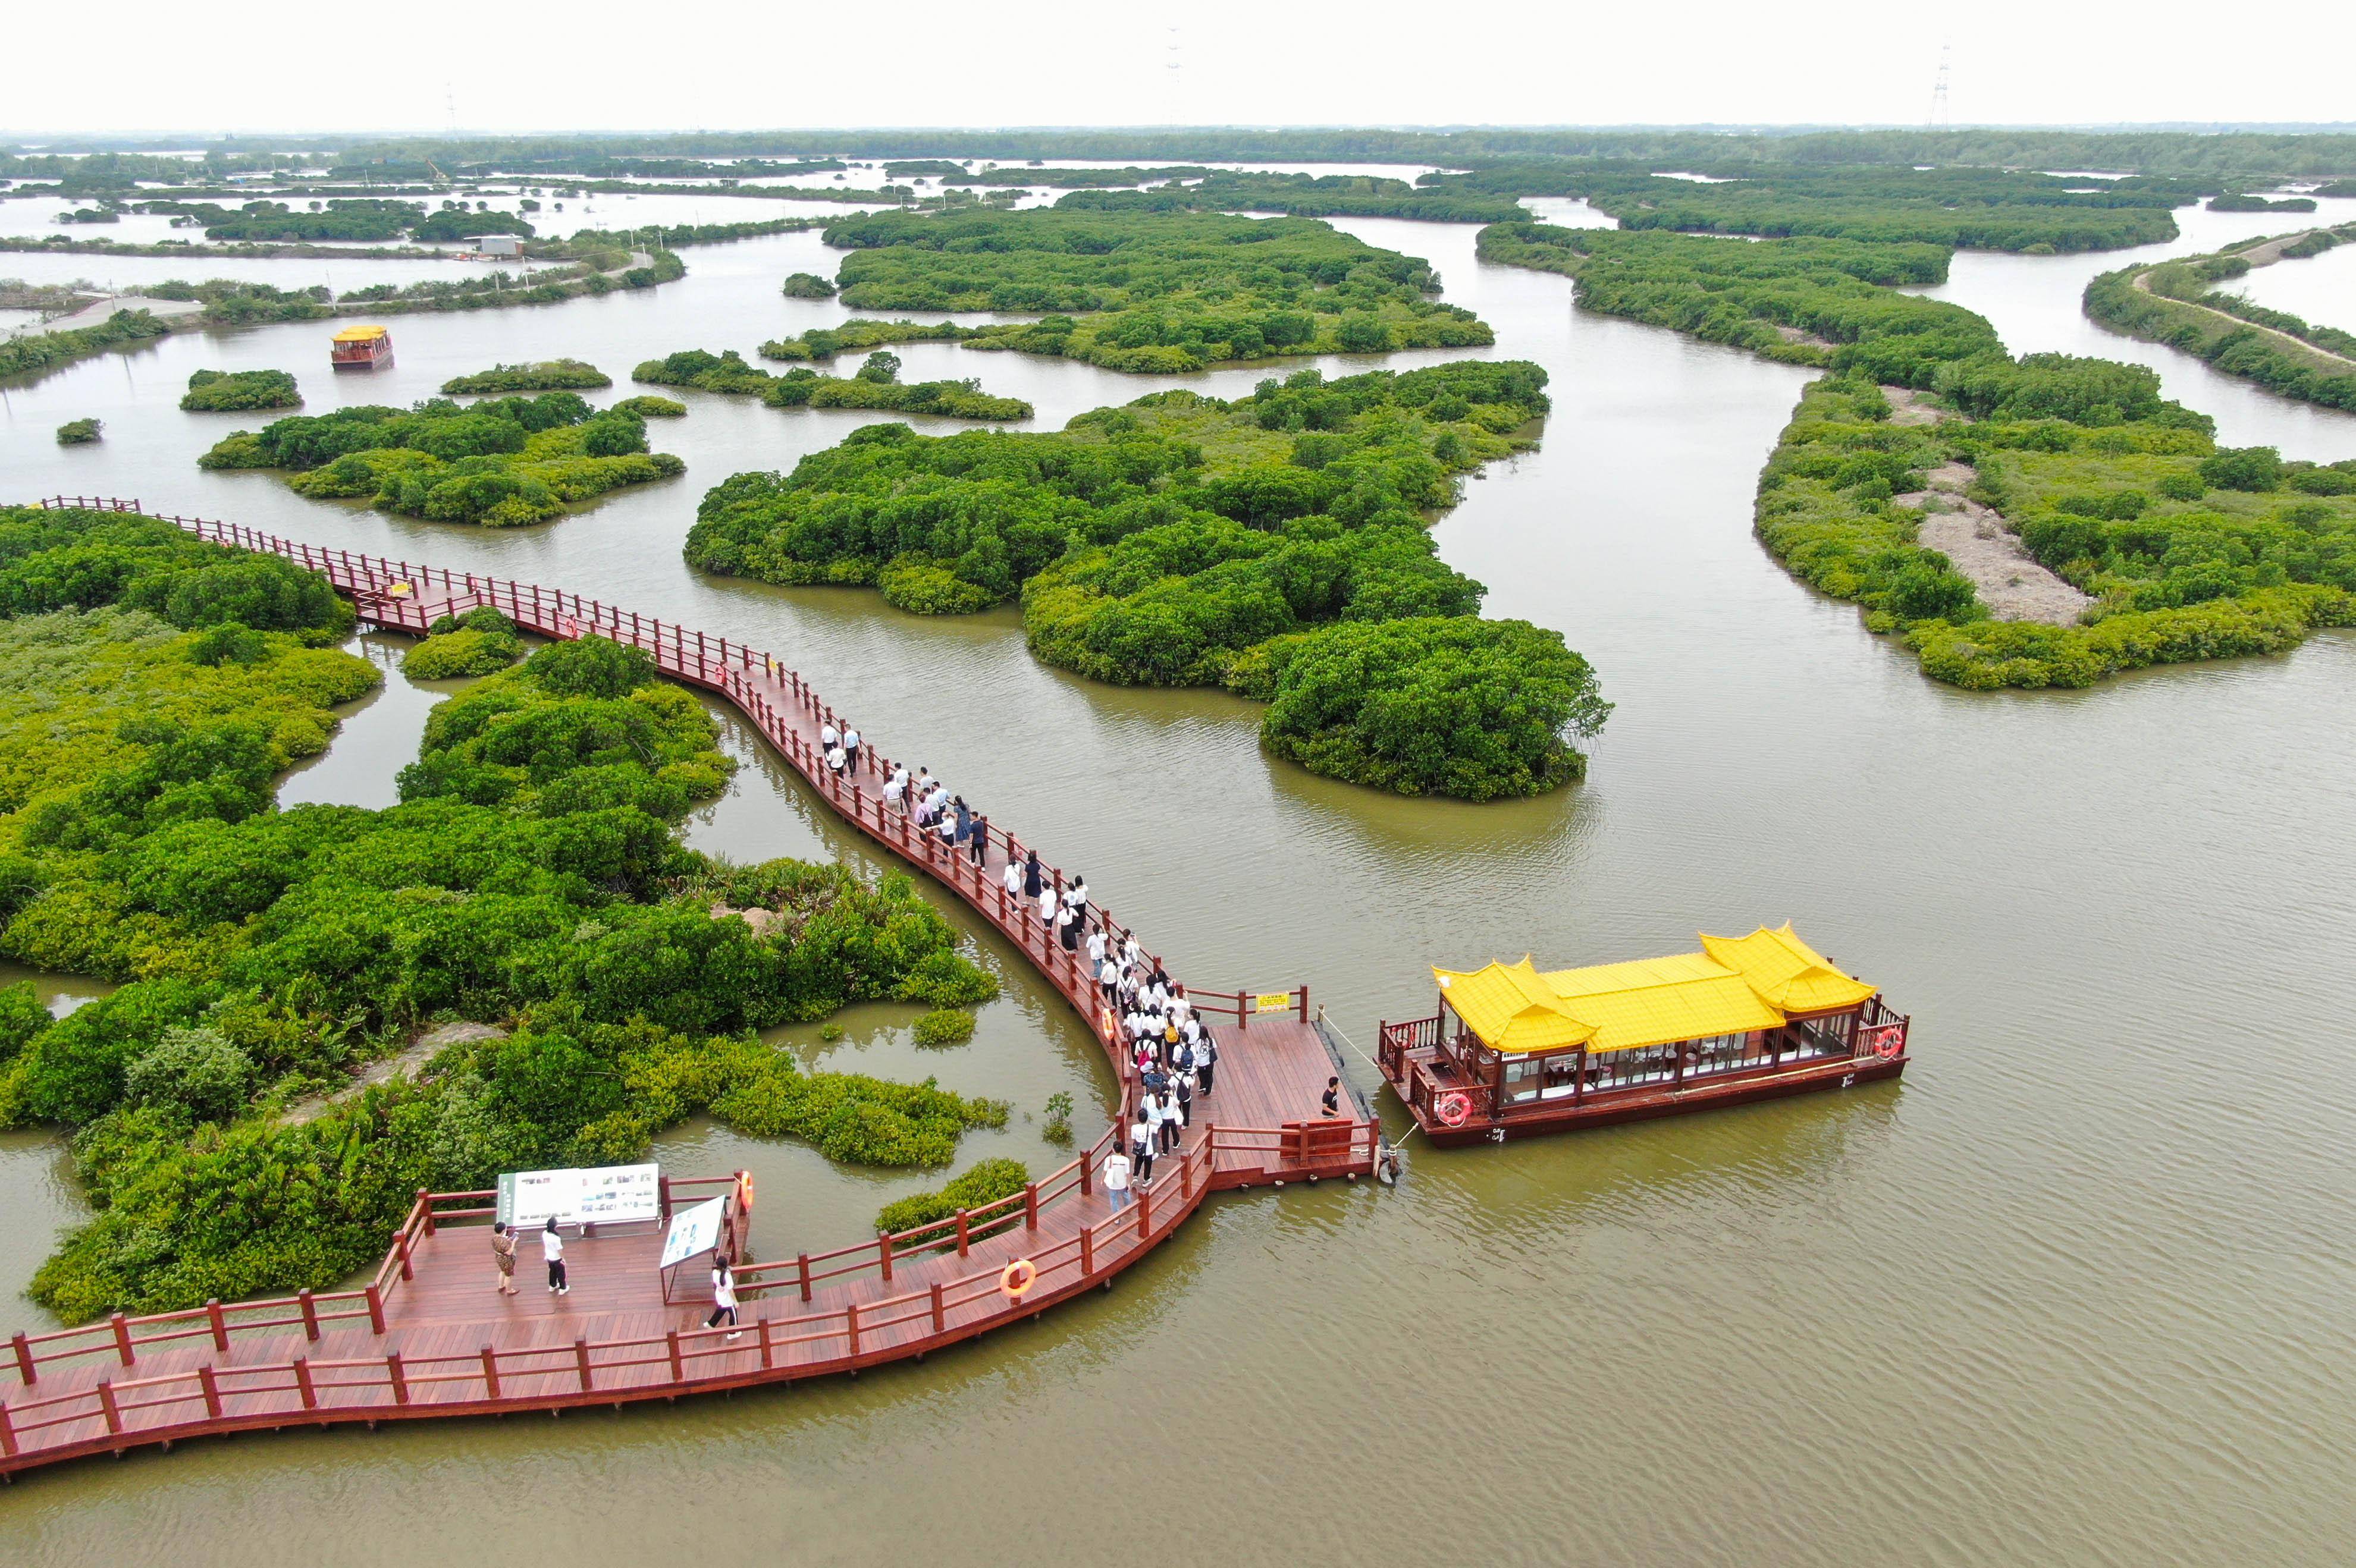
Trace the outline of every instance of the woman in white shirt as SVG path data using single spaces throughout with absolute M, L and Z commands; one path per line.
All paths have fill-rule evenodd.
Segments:
M 740 1337 L 737 1304 L 730 1262 L 725 1254 L 714 1252 L 712 1276 L 715 1307 L 706 1323 L 707 1328 L 718 1327 L 724 1317 L 731 1330 L 725 1337 L 729 1341 Z
M 548 1288 L 552 1294 L 569 1294 L 569 1288 L 562 1240 L 555 1218 L 547 1221 L 542 1232 L 543 1255 L 548 1266 Z
M 1150 1187 L 1154 1154 L 1154 1142 L 1145 1111 L 1141 1105 L 1138 1117 L 1130 1129 L 1130 1150 L 1136 1171 L 1135 1186 L 1140 1191 Z

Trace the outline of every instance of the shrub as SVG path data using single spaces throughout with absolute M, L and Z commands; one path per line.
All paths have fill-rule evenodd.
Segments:
M 970 1008 L 995 998 L 1000 989 L 997 978 L 954 950 L 945 947 L 924 955 L 911 966 L 897 993 L 902 999 L 924 1002 L 937 1009 Z
M 2285 468 L 2277 450 L 2267 446 L 2221 450 L 2201 462 L 2199 468 L 2200 478 L 2209 486 L 2247 492 L 2269 492 L 2281 486 Z
M 916 1044 L 923 1047 L 939 1047 L 963 1043 L 972 1039 L 976 1027 L 976 1019 L 972 1013 L 958 1008 L 941 1008 L 926 1013 L 917 1019 L 914 1028 L 914 1037 Z
M 876 1216 L 877 1230 L 898 1234 L 953 1218 L 959 1210 L 976 1210 L 1023 1191 L 1031 1179 L 1025 1164 L 1008 1157 L 980 1161 L 937 1190 L 916 1194 L 884 1206 Z M 1010 1223 L 1021 1223 L 1023 1217 L 1019 1208 L 1012 1215 L 969 1232 L 972 1236 L 993 1234 Z M 952 1234 L 946 1244 L 956 1244 Z
M 808 299 L 824 299 L 833 297 L 837 292 L 836 285 L 830 280 L 812 273 L 798 272 L 787 275 L 784 281 L 783 293 L 787 297 Z
M 59 445 L 85 444 L 102 440 L 102 421 L 92 417 L 66 422 L 58 427 L 55 438 Z
M 1067 1092 L 1059 1092 L 1048 1096 L 1045 1107 L 1046 1120 L 1042 1129 L 1042 1136 L 1051 1142 L 1068 1145 L 1072 1138 L 1071 1119 L 1075 1112 L 1074 1097 Z
M 612 411 L 626 412 L 642 419 L 684 417 L 688 411 L 686 405 L 675 400 L 654 395 L 640 395 L 618 400 L 612 406 Z
M 124 1098 L 131 1104 L 179 1107 L 196 1121 L 226 1120 L 241 1109 L 254 1085 L 258 1072 L 251 1057 L 217 1029 L 207 1028 L 175 1028 L 165 1030 L 160 1040 L 129 1061 L 124 1077 Z
M 483 676 L 506 668 L 522 656 L 522 643 L 511 634 L 504 635 L 493 631 L 464 627 L 432 635 L 409 650 L 402 659 L 402 673 L 413 680 L 435 680 Z

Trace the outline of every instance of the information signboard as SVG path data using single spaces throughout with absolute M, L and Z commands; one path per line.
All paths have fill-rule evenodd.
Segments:
M 671 1220 L 659 1267 L 667 1269 L 715 1247 L 725 1218 L 726 1199 L 714 1198 L 675 1214 Z
M 1259 1013 L 1280 1012 L 1292 1010 L 1295 1006 L 1293 993 L 1289 991 L 1284 993 L 1258 994 L 1254 997 L 1255 1010 Z
M 646 1165 L 504 1173 L 498 1179 L 497 1218 L 515 1228 L 539 1227 L 553 1217 L 561 1225 L 653 1221 L 660 1216 L 659 1165 Z

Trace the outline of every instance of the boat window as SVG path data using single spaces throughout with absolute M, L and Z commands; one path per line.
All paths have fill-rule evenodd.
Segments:
M 1538 1096 L 1541 1077 L 1545 1065 L 1544 1058 L 1517 1057 L 1507 1060 L 1504 1071 L 1505 1100 L 1509 1103 L 1532 1101 Z

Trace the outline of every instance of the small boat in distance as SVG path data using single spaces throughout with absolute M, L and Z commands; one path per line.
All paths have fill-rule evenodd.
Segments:
M 1702 952 L 1542 974 L 1527 959 L 1466 972 L 1433 967 L 1440 1001 L 1435 1016 L 1378 1028 L 1377 1065 L 1431 1142 L 1443 1146 L 1492 1141 L 1682 1113 L 1896 1078 L 1906 1066 L 1909 1018 L 1887 1008 L 1875 987 L 1840 970 L 1800 939 L 1788 924 L 1740 938 L 1701 936 Z
M 369 369 L 391 365 L 393 359 L 392 345 L 388 329 L 382 325 L 370 325 L 348 327 L 334 336 L 330 362 L 336 369 Z

